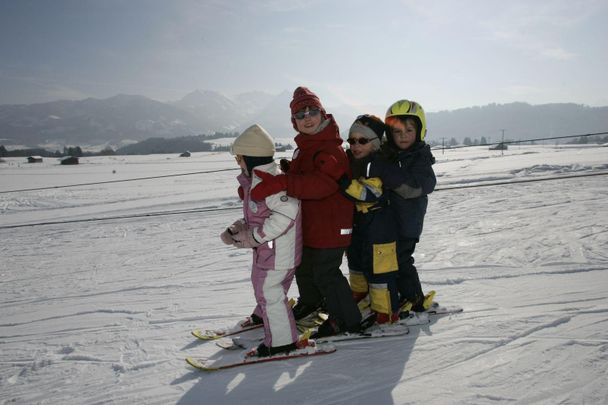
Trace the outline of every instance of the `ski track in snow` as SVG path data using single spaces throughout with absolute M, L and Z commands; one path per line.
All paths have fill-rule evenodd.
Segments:
M 222 404 L 231 403 L 350 404 L 460 403 L 569 404 L 608 402 L 608 209 L 608 183 L 605 176 L 472 189 L 441 191 L 431 195 L 424 233 L 415 255 L 424 289 L 436 289 L 439 303 L 463 306 L 464 313 L 433 317 L 431 324 L 411 327 L 408 336 L 340 343 L 336 354 L 207 373 L 191 370 L 183 360 L 189 355 L 220 359 L 240 355 L 190 337 L 193 328 L 213 328 L 231 325 L 250 313 L 255 304 L 249 280 L 250 252 L 227 248 L 219 241 L 218 234 L 240 216 L 234 171 L 203 175 L 0 195 L 0 217 L 3 225 L 198 208 L 229 208 L 233 210 L 0 230 L 0 403 L 79 403 Z M 482 149 L 436 152 L 439 186 L 588 172 L 608 169 L 606 148 L 520 147 L 501 155 Z M 187 162 L 159 156 L 124 158 L 91 158 L 67 176 L 65 167 L 45 163 L 39 166 L 3 164 L 0 190 L 110 180 L 113 167 L 122 178 L 226 168 L 233 162 L 223 154 L 200 154 Z M 289 296 L 298 296 L 295 282 Z

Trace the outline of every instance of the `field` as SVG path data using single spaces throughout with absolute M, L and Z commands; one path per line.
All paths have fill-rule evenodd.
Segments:
M 188 367 L 183 359 L 190 355 L 213 357 L 237 355 L 191 338 L 190 329 L 230 325 L 250 313 L 255 303 L 249 279 L 250 252 L 224 246 L 217 235 L 240 215 L 234 159 L 227 153 L 194 153 L 191 158 L 163 155 L 82 158 L 79 166 L 62 166 L 52 158 L 38 164 L 26 164 L 22 158 L 6 158 L 0 171 L 0 404 L 100 404 L 104 403 L 255 404 L 487 404 L 501 402 L 517 404 L 598 404 L 608 402 L 608 180 L 608 151 L 607 147 L 513 146 L 503 154 L 480 147 L 435 152 L 438 190 L 431 195 L 424 233 L 415 255 L 424 290 L 436 289 L 439 303 L 464 306 L 464 313 L 438 318 L 426 327 L 413 327 L 406 337 L 343 343 L 335 354 L 309 359 L 300 359 L 204 374 Z M 289 295 L 298 296 L 295 282 Z

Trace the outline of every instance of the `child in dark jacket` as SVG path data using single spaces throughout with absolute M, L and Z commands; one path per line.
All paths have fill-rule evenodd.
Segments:
M 340 268 L 345 250 L 351 241 L 353 214 L 353 203 L 341 194 L 337 179 L 349 171 L 348 159 L 343 149 L 338 127 L 332 115 L 326 113 L 318 97 L 306 87 L 299 87 L 295 90 L 291 104 L 292 124 L 299 134 L 294 138 L 297 146 L 290 163 L 283 165 L 286 174 L 274 176 L 261 174 L 262 182 L 252 193 L 253 200 L 260 199 L 277 191 L 286 190 L 287 194 L 302 201 L 303 248 L 302 261 L 296 272 L 296 281 L 301 295 L 294 309 L 295 319 L 301 319 L 324 306 L 330 316 L 318 329 L 313 338 L 331 335 L 346 331 L 352 332 L 360 329 L 361 314 L 353 299 L 349 285 Z
M 435 162 L 429 146 L 425 143 L 426 123 L 424 111 L 417 102 L 406 100 L 400 100 L 391 105 L 386 113 L 385 122 L 387 126 L 387 142 L 382 146 L 381 153 L 384 164 L 371 165 L 370 175 L 382 177 L 386 187 L 390 189 L 388 196 L 393 217 L 398 225 L 398 237 L 397 248 L 399 269 L 397 280 L 402 310 L 422 311 L 429 303 L 425 301 L 418 273 L 414 263 L 413 253 L 421 235 L 428 202 L 428 195 L 435 189 L 436 179 L 432 166 Z
M 384 136 L 385 126 L 380 118 L 370 115 L 361 115 L 352 123 L 347 141 L 351 146 L 347 153 L 351 161 L 352 181 L 344 176 L 341 180 L 341 185 L 346 195 L 355 201 L 355 208 L 352 242 L 347 251 L 349 270 L 349 279 L 354 299 L 358 302 L 369 296 L 370 307 L 375 316 L 375 322 L 379 324 L 398 321 L 399 317 L 399 298 L 397 284 L 398 261 L 397 256 L 397 229 L 393 215 L 388 206 L 381 179 L 377 177 L 370 177 L 369 169 L 376 158 Z

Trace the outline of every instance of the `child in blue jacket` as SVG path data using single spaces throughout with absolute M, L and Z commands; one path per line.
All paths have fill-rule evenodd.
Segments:
M 397 281 L 402 310 L 424 311 L 424 295 L 417 270 L 414 264 L 413 253 L 421 235 L 428 202 L 428 195 L 435 189 L 436 177 L 432 167 L 435 162 L 429 145 L 425 143 L 426 123 L 424 110 L 418 103 L 408 100 L 399 100 L 390 106 L 386 113 L 385 122 L 387 129 L 387 141 L 381 148 L 381 160 L 370 168 L 370 175 L 381 177 L 386 188 L 391 189 L 388 193 L 389 205 L 392 215 L 398 226 L 397 252 L 399 269 Z

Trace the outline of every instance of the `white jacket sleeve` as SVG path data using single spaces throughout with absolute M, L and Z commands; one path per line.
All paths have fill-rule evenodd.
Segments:
M 254 229 L 253 234 L 256 240 L 260 242 L 267 242 L 275 239 L 283 234 L 293 226 L 298 214 L 300 205 L 300 200 L 287 196 L 285 192 L 280 192 L 270 196 L 265 199 L 267 207 L 272 211 L 270 215 L 261 226 Z

